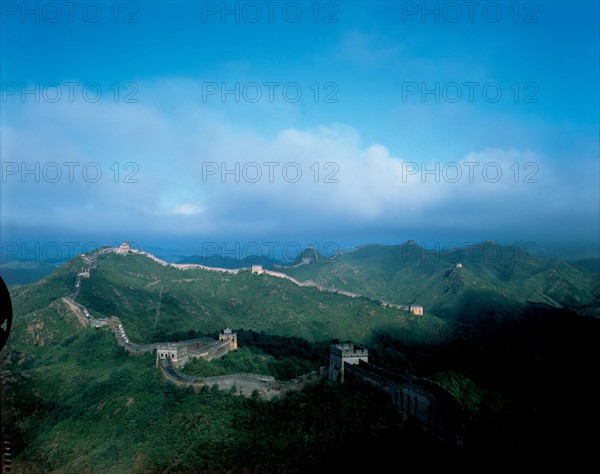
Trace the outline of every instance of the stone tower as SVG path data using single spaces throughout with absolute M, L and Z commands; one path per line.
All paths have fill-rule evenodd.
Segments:
M 361 360 L 368 363 L 368 351 L 366 348 L 349 343 L 343 344 L 335 344 L 330 347 L 330 358 L 329 371 L 328 375 L 330 380 L 335 381 L 344 382 L 344 364 L 346 363 L 354 365 L 358 364 Z
M 226 329 L 221 330 L 219 336 L 219 341 L 229 341 L 230 343 L 230 349 L 233 350 L 237 349 L 237 333 L 229 328 L 224 328 Z

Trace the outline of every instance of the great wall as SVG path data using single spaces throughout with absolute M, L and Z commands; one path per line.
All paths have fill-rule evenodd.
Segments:
M 122 255 L 126 255 L 129 253 L 143 255 L 164 266 L 182 270 L 198 269 L 222 273 L 237 274 L 244 271 L 250 271 L 254 274 L 260 275 L 263 274 L 288 280 L 298 286 L 305 287 L 313 287 L 321 291 L 335 293 L 354 298 L 364 298 L 378 303 L 382 306 L 410 312 L 416 315 L 423 315 L 423 307 L 420 305 L 401 305 L 381 300 L 377 300 L 366 295 L 324 286 L 310 280 L 302 282 L 284 273 L 266 269 L 259 265 L 234 269 L 207 266 L 199 264 L 180 264 L 167 262 L 147 252 L 137 249 L 131 248 L 129 244 L 125 243 L 121 243 L 118 247 L 105 247 L 94 252 L 94 255 L 110 252 Z M 82 257 L 86 263 L 91 262 L 90 258 L 84 255 Z M 307 263 L 303 262 L 290 268 L 297 267 Z
M 368 350 L 364 347 L 349 343 L 333 344 L 330 348 L 330 358 L 328 372 L 329 380 L 344 383 L 363 383 L 382 391 L 389 395 L 391 403 L 408 418 L 415 420 L 426 430 L 440 439 L 448 441 L 460 446 L 464 445 L 464 425 L 465 417 L 463 408 L 458 400 L 447 389 L 431 380 L 417 377 L 402 376 L 370 364 L 368 360 Z
M 286 274 L 265 269 L 258 265 L 243 269 L 229 269 L 209 267 L 196 264 L 174 264 L 166 262 L 146 252 L 132 249 L 125 243 L 117 247 L 105 247 L 89 254 L 82 254 L 81 258 L 87 267 L 81 268 L 77 274 L 73 292 L 61 299 L 82 325 L 99 328 L 106 327 L 112 329 L 118 344 L 133 356 L 156 352 L 156 366 L 165 380 L 182 387 L 191 387 L 198 392 L 204 387 L 214 386 L 234 394 L 248 397 L 254 393 L 267 400 L 292 390 L 298 390 L 327 378 L 342 383 L 346 381 L 366 383 L 388 394 L 393 404 L 407 417 L 418 421 L 423 428 L 438 437 L 462 446 L 464 439 L 460 433 L 461 407 L 457 400 L 445 388 L 426 379 L 399 376 L 369 364 L 367 349 L 350 343 L 331 345 L 328 371 L 323 366 L 319 370 L 288 381 L 278 381 L 272 376 L 248 373 L 239 373 L 220 376 L 205 377 L 189 376 L 178 369 L 192 358 L 197 357 L 209 360 L 220 357 L 237 348 L 237 334 L 229 328 L 222 329 L 217 340 L 207 337 L 184 341 L 147 344 L 137 344 L 130 341 L 119 318 L 115 316 L 103 319 L 94 318 L 84 306 L 75 301 L 81 287 L 82 280 L 91 278 L 98 255 L 109 252 L 124 255 L 131 253 L 144 255 L 162 265 L 182 270 L 199 269 L 235 274 L 248 269 L 254 274 L 263 274 L 286 279 L 300 286 L 311 286 L 323 291 L 333 292 L 352 297 L 365 297 L 363 295 L 321 286 L 312 281 L 300 282 Z M 423 315 L 423 308 L 419 306 L 407 306 L 378 301 L 383 305 L 411 312 L 416 315 Z
M 239 270 L 216 268 L 193 264 L 170 264 L 146 252 L 132 249 L 126 244 L 122 244 L 118 247 L 105 247 L 89 254 L 82 254 L 81 258 L 86 265 L 77 272 L 74 288 L 71 294 L 62 298 L 63 302 L 83 326 L 88 326 L 97 328 L 108 327 L 113 331 L 118 344 L 130 354 L 136 356 L 152 352 L 156 352 L 156 365 L 164 379 L 178 386 L 191 387 L 198 391 L 205 386 L 216 386 L 220 389 L 248 397 L 256 392 L 261 398 L 270 399 L 277 395 L 281 395 L 291 390 L 299 390 L 308 384 L 315 383 L 323 379 L 326 373 L 324 369 L 306 374 L 298 378 L 286 381 L 279 381 L 270 376 L 261 374 L 241 373 L 209 377 L 198 377 L 185 374 L 178 369 L 191 359 L 195 357 L 209 360 L 220 357 L 237 348 L 237 336 L 235 332 L 227 328 L 221 331 L 218 341 L 207 337 L 183 341 L 146 344 L 138 344 L 130 341 L 119 318 L 115 316 L 100 319 L 94 318 L 84 306 L 76 301 L 83 279 L 91 279 L 98 255 L 112 252 L 122 256 L 131 253 L 141 254 L 164 266 L 169 266 L 181 270 L 198 269 L 237 274 Z

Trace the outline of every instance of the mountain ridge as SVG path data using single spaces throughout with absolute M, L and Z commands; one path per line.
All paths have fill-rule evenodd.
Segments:
M 217 269 L 190 264 L 170 264 L 144 252 L 121 248 L 105 248 L 92 255 L 79 255 L 36 284 L 12 289 L 20 313 L 30 314 L 67 295 L 76 295 L 78 303 L 88 310 L 90 319 L 99 320 L 115 316 L 122 320 L 130 337 L 138 342 L 145 343 L 163 340 L 163 336 L 186 339 L 186 332 L 194 331 L 205 333 L 228 327 L 264 330 L 283 335 L 301 335 L 310 340 L 329 339 L 335 337 L 365 340 L 371 330 L 380 325 L 398 327 L 414 325 L 408 306 L 404 308 L 390 306 L 361 295 L 350 295 L 308 284 L 301 284 L 281 273 L 265 271 L 266 275 L 255 274 L 248 270 Z M 435 318 L 424 324 L 442 327 L 447 324 Z
M 435 315 L 449 317 L 447 304 L 440 303 L 441 299 L 449 295 L 457 298 L 467 292 L 494 294 L 494 298 L 507 298 L 520 305 L 529 302 L 546 303 L 556 307 L 566 307 L 585 315 L 600 317 L 597 307 L 599 287 L 596 274 L 590 269 L 561 259 L 536 257 L 516 246 L 501 246 L 492 241 L 446 251 L 428 250 L 409 241 L 405 244 L 390 246 L 377 244 L 361 246 L 351 250 L 339 252 L 333 257 L 325 261 L 294 268 L 282 266 L 281 271 L 301 281 L 311 280 L 323 285 L 361 293 L 395 302 L 412 302 L 425 306 Z M 450 288 L 447 279 L 454 275 L 451 271 L 461 272 L 461 276 Z M 459 312 L 464 312 L 464 304 L 453 301 L 462 308 L 452 312 L 456 318 Z M 463 293 L 449 290 L 456 287 L 459 282 Z

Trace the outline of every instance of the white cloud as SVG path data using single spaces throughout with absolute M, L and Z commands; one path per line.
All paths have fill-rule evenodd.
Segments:
M 383 143 L 362 143 L 359 131 L 345 124 L 321 125 L 311 129 L 285 128 L 273 137 L 260 135 L 260 127 L 241 128 L 216 117 L 209 107 L 190 101 L 185 106 L 166 109 L 161 105 L 100 103 L 94 104 L 24 104 L 18 124 L 2 124 L 2 221 L 16 226 L 28 224 L 92 229 L 105 228 L 191 233 L 212 232 L 225 235 L 259 229 L 267 236 L 281 230 L 308 229 L 322 227 L 392 229 L 405 224 L 427 227 L 505 226 L 515 228 L 536 223 L 541 227 L 559 219 L 568 219 L 572 209 L 587 201 L 586 216 L 597 214 L 598 205 L 588 203 L 597 192 L 597 183 L 591 180 L 592 173 L 572 169 L 565 173 L 554 168 L 553 160 L 532 150 L 492 147 L 464 151 L 461 159 L 420 160 L 418 156 L 396 156 Z M 57 183 L 48 183 L 48 163 L 58 163 L 64 175 Z M 90 174 L 98 167 L 103 175 L 95 182 L 81 172 L 91 162 Z M 22 174 L 23 162 L 31 169 L 39 168 L 39 183 L 32 174 Z M 16 163 L 20 169 L 13 175 L 7 175 L 6 162 Z M 73 182 L 69 181 L 67 163 L 77 162 Z M 183 89 L 163 87 L 162 94 Z M 179 95 L 173 103 L 183 103 Z
M 193 204 L 184 204 L 177 206 L 174 210 L 173 214 L 188 215 L 197 215 L 202 213 L 203 211 L 201 207 L 197 205 Z

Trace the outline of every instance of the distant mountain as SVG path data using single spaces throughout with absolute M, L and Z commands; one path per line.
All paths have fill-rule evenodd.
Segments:
M 293 266 L 305 264 L 325 262 L 327 259 L 315 249 L 309 245 L 306 249 L 301 252 L 291 265 Z
M 57 308 L 61 298 L 76 292 L 78 301 L 96 318 L 121 317 L 132 340 L 139 342 L 155 342 L 165 338 L 184 339 L 192 332 L 210 333 L 226 326 L 259 330 L 286 336 L 300 336 L 309 340 L 350 339 L 358 342 L 367 340 L 373 330 L 390 327 L 409 329 L 417 324 L 413 314 L 391 307 L 385 307 L 387 302 L 403 305 L 423 305 L 426 317 L 418 323 L 420 332 L 446 334 L 456 329 L 447 322 L 490 324 L 505 317 L 519 317 L 533 307 L 560 308 L 584 316 L 600 317 L 600 283 L 592 261 L 570 262 L 533 256 L 515 247 L 497 246 L 485 243 L 446 252 L 436 252 L 409 243 L 396 246 L 369 245 L 336 254 L 333 258 L 327 258 L 310 248 L 305 249 L 292 265 L 275 267 L 275 271 L 286 274 L 296 281 L 307 282 L 313 286 L 300 286 L 293 281 L 268 275 L 254 275 L 248 270 L 227 273 L 203 269 L 182 269 L 139 253 L 123 255 L 100 252 L 94 260 L 90 278 L 81 278 L 79 287 L 75 289 L 76 273 L 91 265 L 79 255 L 33 285 L 12 288 L 16 314 L 46 314 L 50 306 Z M 249 267 L 249 261 L 230 261 L 221 268 Z M 269 268 L 269 262 L 262 259 L 263 268 Z M 351 297 L 327 289 L 360 296 Z M 33 328 L 25 334 L 37 333 Z
M 472 246 L 444 251 L 427 250 L 413 243 L 406 243 L 398 246 L 368 245 L 348 251 L 339 252 L 335 257 L 293 267 L 283 267 L 279 270 L 300 281 L 313 281 L 324 286 L 363 294 L 401 304 L 422 304 L 427 311 L 439 317 L 472 322 L 494 316 L 517 316 L 529 303 L 542 304 L 558 308 L 566 308 L 583 315 L 600 317 L 598 298 L 600 291 L 599 275 L 593 271 L 594 261 L 573 262 L 534 256 L 515 246 L 501 246 L 491 242 L 483 242 Z
M 260 265 L 266 269 L 272 269 L 287 268 L 315 262 L 323 262 L 328 259 L 321 254 L 310 245 L 305 249 L 290 263 L 286 263 L 276 259 L 272 259 L 264 255 L 260 255 L 248 256 L 243 259 L 239 259 L 225 255 L 215 254 L 208 256 L 197 255 L 186 257 L 177 261 L 177 263 L 186 264 L 195 264 L 218 268 L 237 269 L 248 268 L 254 265 Z

